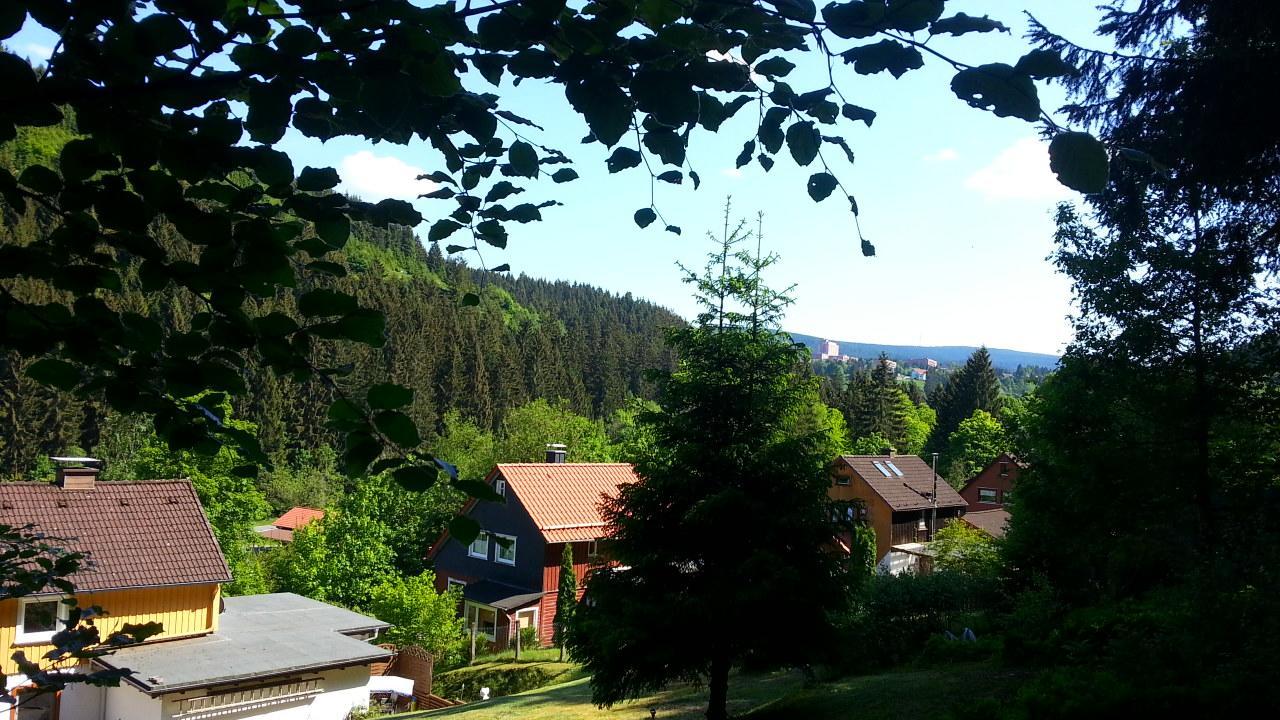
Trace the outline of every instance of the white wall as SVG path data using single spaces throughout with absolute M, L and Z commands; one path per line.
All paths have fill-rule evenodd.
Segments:
M 101 715 L 101 720 L 161 720 L 162 703 L 160 699 L 150 697 L 123 681 L 120 686 L 106 689 L 104 711 Z M 74 717 L 64 713 L 63 717 Z
M 74 683 L 68 685 L 61 695 L 60 708 L 60 717 L 70 719 L 100 720 L 102 716 L 102 710 L 108 688 L 92 686 L 82 683 Z
M 345 720 L 352 709 L 368 705 L 369 666 L 363 665 L 348 668 L 325 671 L 319 674 L 324 690 L 321 694 L 307 698 L 285 701 L 276 705 L 265 704 L 260 707 L 249 707 L 236 711 L 222 711 L 213 708 L 205 712 L 194 712 L 183 716 L 183 720 L 200 720 L 204 718 L 214 718 L 220 720 Z M 180 700 L 205 695 L 203 690 L 165 696 L 164 707 L 163 720 L 170 720 L 179 712 Z

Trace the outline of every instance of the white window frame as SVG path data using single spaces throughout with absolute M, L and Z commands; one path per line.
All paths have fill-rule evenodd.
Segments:
M 454 587 L 464 588 L 468 585 L 466 581 L 451 577 L 446 579 L 446 592 Z
M 477 635 L 488 638 L 492 642 L 496 637 L 498 615 L 500 611 L 491 606 L 470 601 L 464 601 L 464 614 L 466 630 L 469 636 L 470 628 L 474 625 L 477 629 Z M 491 611 L 494 615 L 493 633 L 485 631 L 479 624 L 478 619 L 480 610 Z
M 599 547 L 598 540 L 590 540 L 587 544 L 587 558 L 594 558 L 599 556 Z
M 506 483 L 504 478 L 499 477 L 495 480 L 494 489 L 496 494 L 505 498 Z
M 534 606 L 518 609 L 513 614 L 513 622 L 518 633 L 520 629 L 520 615 L 532 612 L 532 620 L 530 626 L 540 633 L 540 629 L 538 621 L 539 617 L 538 606 Z
M 516 563 L 517 538 L 515 536 L 498 533 L 492 533 L 495 539 L 494 558 L 494 562 L 510 566 L 514 566 Z M 504 547 L 502 543 L 497 541 L 497 537 L 510 541 L 508 546 Z M 511 555 L 509 560 L 502 557 L 503 551 L 509 551 Z
M 59 596 L 41 596 L 35 597 L 20 598 L 14 640 L 15 645 L 43 644 L 50 642 L 55 634 L 63 629 L 69 617 L 69 606 L 63 602 L 66 598 Z M 28 633 L 24 631 L 26 610 L 29 605 L 48 602 L 57 603 L 55 618 L 55 625 L 54 630 Z
M 978 487 L 978 501 L 981 503 L 985 503 L 994 504 L 999 503 L 999 490 L 995 488 L 988 488 Z M 984 490 L 991 493 L 993 499 L 984 499 L 983 494 Z
M 837 474 L 835 477 L 835 484 L 838 485 L 847 486 L 851 484 L 850 478 L 846 475 L 842 474 Z
M 469 557 L 485 560 L 489 560 L 489 532 L 481 531 L 473 542 L 467 546 L 467 553 Z M 476 552 L 476 545 L 481 542 L 485 544 L 482 552 Z

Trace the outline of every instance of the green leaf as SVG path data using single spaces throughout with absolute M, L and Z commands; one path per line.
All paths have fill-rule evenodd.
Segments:
M 567 86 L 565 92 L 567 98 L 578 113 L 582 115 L 595 138 L 606 146 L 614 146 L 630 128 L 633 117 L 634 104 L 623 90 L 605 74 L 590 76 L 580 83 Z
M 487 203 L 495 202 L 516 194 L 523 192 L 523 189 L 515 186 L 511 183 L 507 181 L 499 181 L 493 185 L 485 196 L 484 201 Z
M 454 221 L 446 218 L 438 221 L 432 225 L 428 232 L 428 241 L 435 242 L 446 238 L 462 227 L 460 223 Z
M 792 156 L 800 166 L 806 166 L 814 160 L 818 153 L 821 141 L 821 135 L 812 122 L 807 121 L 793 123 L 788 129 L 786 135 L 787 144 Z
M 782 57 L 773 57 L 760 61 L 756 64 L 754 69 L 758 74 L 770 77 L 784 77 L 790 73 L 796 66 L 794 64 Z
M 479 524 L 471 518 L 462 515 L 453 517 L 448 524 L 449 534 L 463 545 L 470 545 L 479 535 L 481 529 Z
M 382 454 L 383 448 L 378 439 L 368 433 L 360 432 L 354 432 L 347 435 L 344 457 L 344 466 L 347 473 L 357 477 L 364 474 L 369 465 Z
M 18 178 L 19 184 L 23 185 L 38 193 L 49 195 L 57 194 L 62 188 L 62 180 L 56 172 L 42 165 L 30 165 L 22 171 Z
M 829 173 L 821 172 L 810 176 L 807 185 L 807 189 L 810 196 L 816 201 L 821 201 L 827 198 L 837 186 L 837 179 Z
M 486 220 L 479 223 L 475 226 L 476 235 L 485 242 L 495 247 L 502 248 L 506 248 L 508 237 L 507 231 L 497 220 Z
M 1101 193 L 1106 187 L 1109 175 L 1109 160 L 1105 146 L 1090 134 L 1082 132 L 1062 132 L 1055 136 L 1049 145 L 1050 167 L 1062 184 L 1074 190 L 1084 193 Z
M 412 389 L 393 383 L 378 383 L 369 388 L 366 397 L 366 401 L 371 408 L 381 410 L 393 410 L 406 406 L 412 402 L 415 393 Z
M 173 15 L 157 13 L 148 16 L 139 21 L 136 28 L 139 38 L 145 43 L 146 51 L 153 55 L 160 55 L 185 46 L 191 43 L 191 36 L 179 18 Z
M 560 168 L 560 169 L 551 174 L 551 179 L 559 183 L 564 183 L 578 179 L 578 173 L 572 168 Z
M 299 312 L 304 316 L 309 317 L 342 315 L 355 310 L 358 306 L 356 299 L 352 296 L 343 292 L 322 288 L 306 292 L 299 296 L 297 303 Z
M 872 44 L 855 47 L 840 54 L 846 63 L 852 63 L 856 73 L 865 75 L 878 73 L 887 70 L 897 79 L 908 71 L 922 67 L 924 63 L 922 55 L 916 48 L 907 46 L 892 40 L 885 39 Z
M 682 5 L 674 0 L 640 0 L 637 10 L 637 16 L 647 27 L 656 31 L 677 20 L 682 16 L 683 10 Z
M 883 23 L 889 28 L 903 32 L 911 33 L 923 30 L 940 17 L 945 8 L 945 0 L 889 0 Z
M 813 0 L 766 0 L 771 5 L 785 18 L 805 23 L 810 23 L 816 18 L 816 8 Z
M 633 99 L 638 107 L 651 115 L 654 120 L 668 127 L 675 127 L 697 120 L 699 109 L 698 98 L 691 85 L 689 77 L 684 73 L 670 70 L 648 69 L 647 65 L 642 64 L 641 69 L 633 78 L 630 84 Z
M 529 143 L 522 141 L 517 141 L 510 146 L 508 154 L 508 161 L 513 175 L 525 177 L 536 178 L 538 174 L 538 156 L 535 150 Z
M 1039 49 L 1032 51 L 1020 58 L 1014 67 L 1016 71 L 1024 73 L 1035 79 L 1044 79 L 1054 77 L 1063 77 L 1074 76 L 1078 74 L 1078 69 L 1064 61 L 1058 52 L 1050 50 Z
M 375 427 L 385 435 L 390 440 L 403 448 L 413 448 L 419 445 L 421 441 L 418 431 L 411 418 L 403 413 L 395 410 L 385 410 L 375 414 L 373 420 Z
M 657 218 L 656 213 L 652 208 L 643 208 L 634 212 L 634 222 L 641 228 L 645 228 L 654 222 Z
M 936 35 L 945 33 L 955 36 L 976 32 L 983 33 L 994 31 L 1010 32 L 1009 28 L 1002 23 L 991 19 L 986 15 L 979 18 L 960 12 L 953 16 L 934 21 L 930 26 L 930 33 Z
M 475 293 L 465 293 L 460 302 L 462 306 L 478 306 L 480 303 L 480 297 Z
M 615 150 L 607 160 L 606 163 L 610 173 L 615 173 L 625 169 L 637 166 L 641 163 L 642 157 L 638 151 L 630 148 L 620 147 Z
M 312 192 L 318 192 L 328 190 L 337 186 L 340 181 L 337 171 L 332 168 L 315 168 L 307 166 L 303 168 L 297 179 L 296 185 L 298 190 Z
M 337 322 L 337 331 L 341 337 L 375 347 L 382 347 L 385 343 L 385 318 L 382 313 L 371 309 L 360 309 L 347 314 Z
M 453 484 L 457 489 L 478 500 L 489 502 L 504 502 L 504 497 L 496 493 L 489 484 L 482 481 L 474 480 L 462 480 Z
M 315 220 L 314 224 L 317 235 L 329 245 L 336 248 L 341 247 L 346 243 L 350 236 L 351 227 L 349 217 L 340 213 L 336 213 L 327 217 Z
M 109 157 L 102 153 L 96 142 L 90 139 L 74 139 L 63 146 L 59 158 L 59 165 L 63 178 L 74 182 L 88 179 L 101 169 L 105 169 L 110 165 L 106 162 Z
M 22 5 L 16 2 L 0 3 L 0 40 L 7 39 L 20 30 L 26 18 L 26 10 Z
M 871 126 L 876 116 L 875 111 L 859 106 L 851 104 L 844 104 L 841 110 L 843 116 L 852 121 L 862 120 L 869 128 Z
M 679 226 L 671 225 L 667 225 L 665 229 L 666 231 L 677 235 L 681 235 L 681 229 Z
M 1029 76 L 1006 64 L 993 63 L 959 71 L 952 79 L 951 86 L 956 95 L 973 107 L 980 109 L 989 109 L 999 117 L 1016 117 L 1032 122 L 1039 118 L 1040 107 L 1036 86 Z
M 263 147 L 256 149 L 253 166 L 256 175 L 263 183 L 269 186 L 286 185 L 293 182 L 294 178 L 292 162 L 286 153 Z
M 827 27 L 833 34 L 845 39 L 859 39 L 871 37 L 881 30 L 886 8 L 883 2 L 867 2 L 860 0 L 854 0 L 853 2 L 835 3 L 824 6 L 822 15 Z
M 862 255 L 866 257 L 871 257 L 875 256 L 876 252 L 875 246 L 867 240 L 863 239 L 860 241 Z
M 754 140 L 748 140 L 744 145 L 743 149 L 737 157 L 735 163 L 735 168 L 741 168 L 749 163 L 755 151 L 756 144 Z
M 81 376 L 79 368 L 73 364 L 61 360 L 48 358 L 36 361 L 26 369 L 24 374 L 42 384 L 66 391 L 72 390 L 80 384 Z
M 321 46 L 321 39 L 312 29 L 304 25 L 291 25 L 283 30 L 274 38 L 274 43 L 281 53 L 295 57 L 303 57 L 314 53 Z
M 439 477 L 439 471 L 436 467 L 418 466 L 409 466 L 396 469 L 391 474 L 393 479 L 406 490 L 417 492 L 425 491 L 434 486 Z

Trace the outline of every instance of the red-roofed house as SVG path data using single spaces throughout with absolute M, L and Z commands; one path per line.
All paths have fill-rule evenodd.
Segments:
M 970 511 L 982 511 L 1002 508 L 1010 501 L 1020 472 L 1026 470 L 1028 465 L 1009 453 L 1002 453 L 966 483 L 960 490 L 960 495 L 966 500 Z
M 485 480 L 506 502 L 471 502 L 462 512 L 481 525 L 482 533 L 468 546 L 445 533 L 430 550 L 427 558 L 434 563 L 438 589 L 463 585 L 464 611 L 469 626 L 476 623 L 479 633 L 493 640 L 510 638 L 515 628 L 535 627 L 542 645 L 551 644 L 563 549 L 566 543 L 573 547 L 574 566 L 580 594 L 583 580 L 596 554 L 596 542 L 606 535 L 606 526 L 599 509 L 602 498 L 615 495 L 619 486 L 638 479 L 629 463 L 565 463 L 563 453 L 550 452 L 547 463 L 498 464 Z
M 312 522 L 322 519 L 325 514 L 323 510 L 306 507 L 293 507 L 274 521 L 269 525 L 255 528 L 256 532 L 263 537 L 285 543 L 292 542 L 294 531 Z

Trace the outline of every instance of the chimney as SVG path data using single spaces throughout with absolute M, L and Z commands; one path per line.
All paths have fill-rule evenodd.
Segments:
M 882 449 L 881 454 L 887 457 L 892 458 L 896 457 L 896 449 L 891 446 L 887 446 Z
M 49 458 L 57 465 L 56 469 L 55 484 L 66 490 L 74 490 L 89 491 L 93 490 L 102 464 L 98 459 L 86 457 L 66 457 L 54 456 Z
M 566 462 L 567 453 L 565 444 L 555 443 L 548 443 L 546 446 L 546 463 L 562 464 Z

